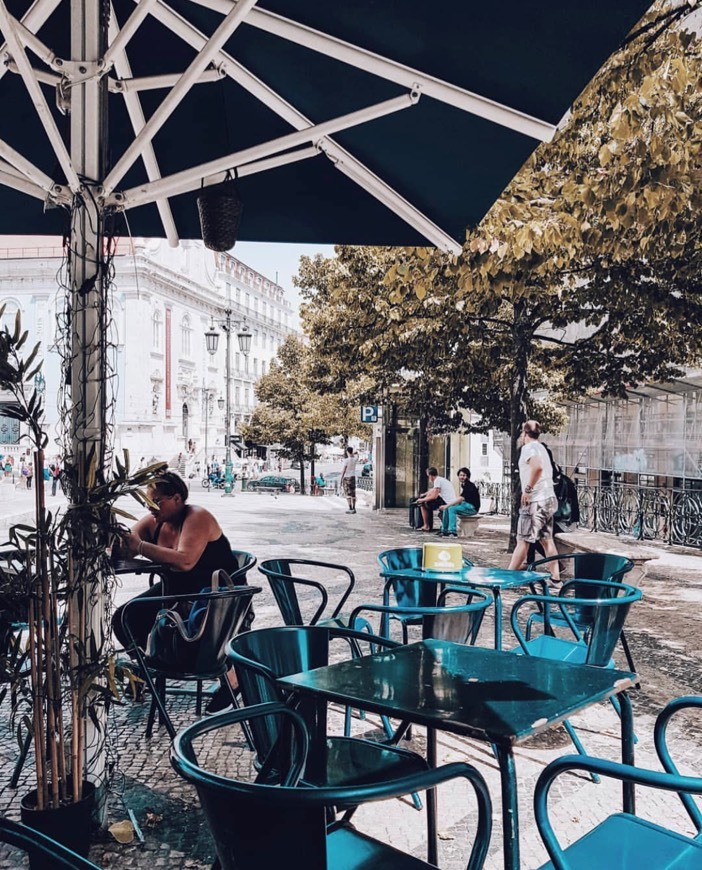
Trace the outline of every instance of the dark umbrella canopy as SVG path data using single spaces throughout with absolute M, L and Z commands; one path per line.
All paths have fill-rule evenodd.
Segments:
M 239 169 L 239 191 L 244 207 L 239 239 L 303 243 L 434 244 L 456 251 L 468 227 L 479 221 L 541 140 L 548 140 L 577 95 L 650 5 L 648 0 L 505 0 L 499 3 L 358 0 L 334 3 L 305 0 L 263 0 L 246 11 L 196 77 L 206 80 L 190 87 L 158 130 L 138 147 L 135 161 L 114 173 L 138 128 L 162 107 L 177 79 L 235 6 L 228 0 L 114 1 L 106 47 L 109 69 L 101 79 L 110 89 L 102 133 L 106 156 L 106 206 L 125 216 L 133 235 L 196 238 L 201 235 L 195 197 L 200 186 L 222 180 L 226 169 Z M 71 117 L 57 110 L 57 84 L 64 107 L 70 102 L 72 82 L 103 71 L 69 67 L 69 6 L 66 0 L 38 1 L 31 10 L 24 0 L 3 0 L 10 17 L 1 22 L 9 63 L 0 82 L 0 140 L 0 181 L 3 185 L 0 233 L 55 233 L 64 230 L 70 197 L 65 170 L 36 112 L 37 97 L 29 93 L 5 30 L 11 25 L 27 48 L 26 53 L 60 137 L 68 144 Z M 286 140 L 289 134 L 395 100 L 392 112 L 327 133 L 324 129 Z M 107 49 L 137 10 L 149 9 L 122 51 Z M 46 210 L 48 179 L 65 187 L 52 197 L 64 208 Z M 19 153 L 39 172 L 33 175 L 15 154 Z M 205 164 L 188 179 L 176 174 Z M 14 25 L 28 14 L 26 31 Z M 54 54 L 41 57 L 43 44 Z

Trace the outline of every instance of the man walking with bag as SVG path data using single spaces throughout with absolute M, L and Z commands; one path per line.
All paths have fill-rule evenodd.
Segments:
M 541 541 L 547 557 L 558 555 L 553 536 L 553 518 L 558 505 L 553 486 L 551 460 L 545 448 L 538 440 L 541 433 L 539 423 L 533 419 L 524 423 L 522 434 L 522 447 L 519 459 L 519 474 L 522 493 L 519 514 L 517 532 L 517 543 L 509 565 L 509 570 L 519 570 L 523 568 L 529 544 Z M 558 562 L 553 562 L 551 570 L 552 577 L 555 582 L 559 582 Z

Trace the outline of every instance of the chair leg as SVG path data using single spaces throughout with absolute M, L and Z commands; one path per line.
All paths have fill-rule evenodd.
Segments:
M 636 672 L 636 668 L 633 659 L 626 636 L 624 631 L 622 630 L 620 634 L 620 642 L 626 658 L 629 669 L 633 672 Z M 640 682 L 637 681 L 635 685 L 636 689 L 640 689 Z
M 9 788 L 16 788 L 28 754 L 32 739 L 32 732 L 28 730 L 21 748 L 20 755 L 15 766 L 12 777 L 9 783 Z
M 195 711 L 197 718 L 201 718 L 202 714 L 202 700 L 203 696 L 202 681 L 198 680 L 196 683 L 196 707 Z
M 572 725 L 568 720 L 564 720 L 563 725 L 567 732 L 577 751 L 581 755 L 588 755 L 584 748 Z M 596 774 L 592 773 L 591 778 L 594 783 L 600 783 L 600 777 Z
M 150 707 L 147 721 L 146 732 L 146 737 L 147 739 L 151 738 L 157 709 L 157 703 L 155 695 L 155 692 L 152 692 Z
M 237 697 L 238 691 L 233 688 L 226 674 L 220 677 L 220 682 L 223 687 L 226 687 L 230 694 L 232 700 L 232 704 L 235 709 L 241 709 L 242 706 Z M 255 752 L 255 748 L 252 733 L 248 722 L 242 721 L 241 726 L 245 740 L 250 751 Z

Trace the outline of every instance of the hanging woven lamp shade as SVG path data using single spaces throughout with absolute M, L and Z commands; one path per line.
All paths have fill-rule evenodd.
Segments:
M 237 190 L 236 181 L 229 176 L 223 182 L 202 188 L 197 198 L 197 202 L 203 242 L 208 249 L 218 252 L 225 252 L 231 249 L 236 242 L 243 206 Z

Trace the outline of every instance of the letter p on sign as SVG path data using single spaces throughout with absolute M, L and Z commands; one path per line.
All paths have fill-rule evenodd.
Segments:
M 361 423 L 374 423 L 378 422 L 378 406 L 361 406 Z

